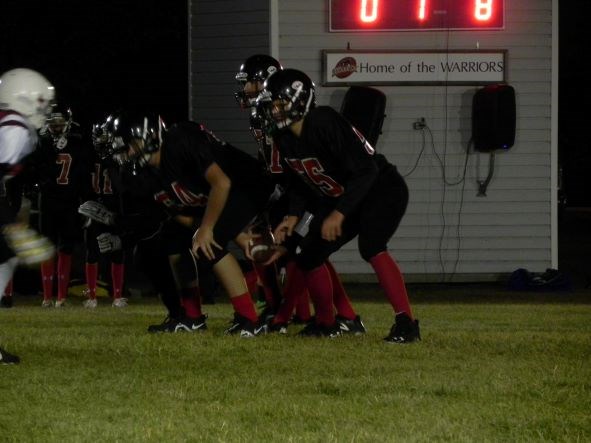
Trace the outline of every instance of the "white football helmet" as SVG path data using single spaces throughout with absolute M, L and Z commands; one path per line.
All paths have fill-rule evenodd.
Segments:
M 9 109 L 17 112 L 26 117 L 35 128 L 39 129 L 43 127 L 50 112 L 52 103 L 55 97 L 55 90 L 52 84 L 42 75 L 36 71 L 25 68 L 17 68 L 6 72 L 0 76 L 0 109 Z

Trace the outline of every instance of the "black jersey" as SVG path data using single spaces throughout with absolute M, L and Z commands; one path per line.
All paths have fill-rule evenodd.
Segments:
M 182 213 L 193 214 L 202 213 L 207 204 L 210 186 L 205 177 L 206 170 L 215 162 L 231 180 L 233 188 L 247 189 L 252 188 L 257 192 L 262 187 L 264 179 L 260 171 L 260 167 L 256 159 L 248 154 L 220 140 L 202 125 L 192 122 L 183 122 L 174 126 L 166 133 L 161 151 L 160 173 L 167 186 L 154 198 L 169 207 L 178 210 Z
M 322 106 L 312 110 L 306 115 L 299 138 L 289 131 L 283 131 L 277 140 L 281 155 L 286 165 L 320 196 L 336 199 L 335 209 L 346 215 L 354 211 L 373 185 L 381 169 L 389 164 L 381 154 L 376 154 L 373 148 L 358 131 L 337 112 L 330 107 Z M 297 215 L 301 212 L 303 203 L 297 199 L 297 186 L 294 201 L 290 212 Z
M 91 166 L 91 158 L 92 152 L 89 142 L 83 137 L 81 133 L 72 128 L 66 137 L 55 140 L 53 136 L 48 133 L 41 137 L 39 146 L 31 158 L 31 162 L 35 172 L 34 178 L 39 186 L 40 192 L 44 199 L 53 200 L 64 205 L 68 203 L 73 204 L 90 197 L 91 187 L 89 179 L 89 173 Z
M 117 168 L 117 166 L 111 158 L 101 159 L 96 155 L 94 155 L 90 172 L 90 182 L 93 194 L 91 198 L 102 203 L 108 208 L 112 210 L 118 210 L 119 202 L 111 176 Z

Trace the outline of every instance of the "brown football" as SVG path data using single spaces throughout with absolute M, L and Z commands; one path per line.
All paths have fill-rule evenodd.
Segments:
M 251 239 L 249 246 L 251 255 L 254 261 L 258 263 L 263 263 L 267 261 L 271 258 L 275 251 L 275 245 L 273 236 L 271 232 L 264 232 L 258 237 Z

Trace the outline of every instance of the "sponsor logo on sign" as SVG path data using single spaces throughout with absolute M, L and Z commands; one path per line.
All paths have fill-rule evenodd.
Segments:
M 335 76 L 341 79 L 349 76 L 357 70 L 357 63 L 354 57 L 346 57 L 338 61 L 332 71 L 332 76 L 335 77 Z

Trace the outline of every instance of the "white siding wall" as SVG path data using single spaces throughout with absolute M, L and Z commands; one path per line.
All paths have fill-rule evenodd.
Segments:
M 517 111 L 516 141 L 513 148 L 496 156 L 494 176 L 485 197 L 477 197 L 477 179 L 484 179 L 488 172 L 488 155 L 472 153 L 469 158 L 465 186 L 444 186 L 440 167 L 432 149 L 445 159 L 447 182 L 456 182 L 462 175 L 464 154 L 471 132 L 471 104 L 475 86 L 404 86 L 378 87 L 388 95 L 387 117 L 378 147 L 404 174 L 411 170 L 421 150 L 423 140 L 421 132 L 412 130 L 412 122 L 424 116 L 433 136 L 433 145 L 429 137 L 417 169 L 407 179 L 410 190 L 410 202 L 407 214 L 389 247 L 409 280 L 490 280 L 521 267 L 540 272 L 551 265 L 551 112 L 552 0 L 506 1 L 506 26 L 504 31 L 477 31 L 368 33 L 327 33 L 327 4 L 326 0 L 192 0 L 192 116 L 200 120 L 229 141 L 254 152 L 247 128 L 246 116 L 237 109 L 231 93 L 235 89 L 233 77 L 243 59 L 256 52 L 269 52 L 268 9 L 271 2 L 278 4 L 278 57 L 284 66 L 304 70 L 318 85 L 321 77 L 321 49 L 346 49 L 348 42 L 354 50 L 375 49 L 395 50 L 448 49 L 508 49 L 508 82 L 516 89 Z M 332 257 L 339 271 L 372 279 L 371 270 L 359 257 L 354 242 Z M 319 102 L 339 109 L 346 87 L 317 87 Z
M 248 56 L 258 53 L 269 54 L 269 0 L 189 0 L 190 22 L 190 89 L 191 97 L 190 118 L 203 123 L 224 140 L 253 154 L 257 151 L 249 130 L 248 113 L 240 110 L 233 95 L 237 88 L 235 76 L 242 63 Z
M 477 179 L 485 179 L 488 172 L 488 155 L 470 154 L 465 186 L 444 186 L 441 169 L 433 152 L 434 147 L 440 157 L 445 158 L 447 182 L 455 182 L 461 177 L 466 147 L 471 134 L 471 104 L 475 86 L 404 86 L 378 87 L 388 95 L 387 117 L 377 148 L 396 164 L 403 175 L 412 169 L 423 144 L 421 132 L 412 130 L 412 122 L 423 116 L 433 134 L 433 146 L 429 138 L 417 169 L 407 179 L 410 190 L 410 202 L 407 214 L 389 247 L 409 278 L 438 280 L 442 278 L 460 280 L 489 279 L 522 267 L 537 271 L 551 266 L 551 207 L 550 202 L 552 6 L 552 0 L 506 1 L 506 25 L 504 31 L 397 32 L 387 33 L 327 33 L 327 2 L 318 0 L 279 0 L 279 58 L 284 66 L 304 70 L 318 85 L 321 78 L 321 49 L 352 49 L 356 50 L 375 49 L 393 50 L 450 49 L 502 49 L 508 49 L 508 81 L 516 90 L 517 112 L 516 142 L 513 148 L 496 156 L 494 176 L 485 197 L 477 197 Z M 332 258 L 341 273 L 369 273 L 371 268 L 361 262 L 354 242 Z M 318 86 L 319 104 L 328 104 L 338 109 L 346 88 Z

